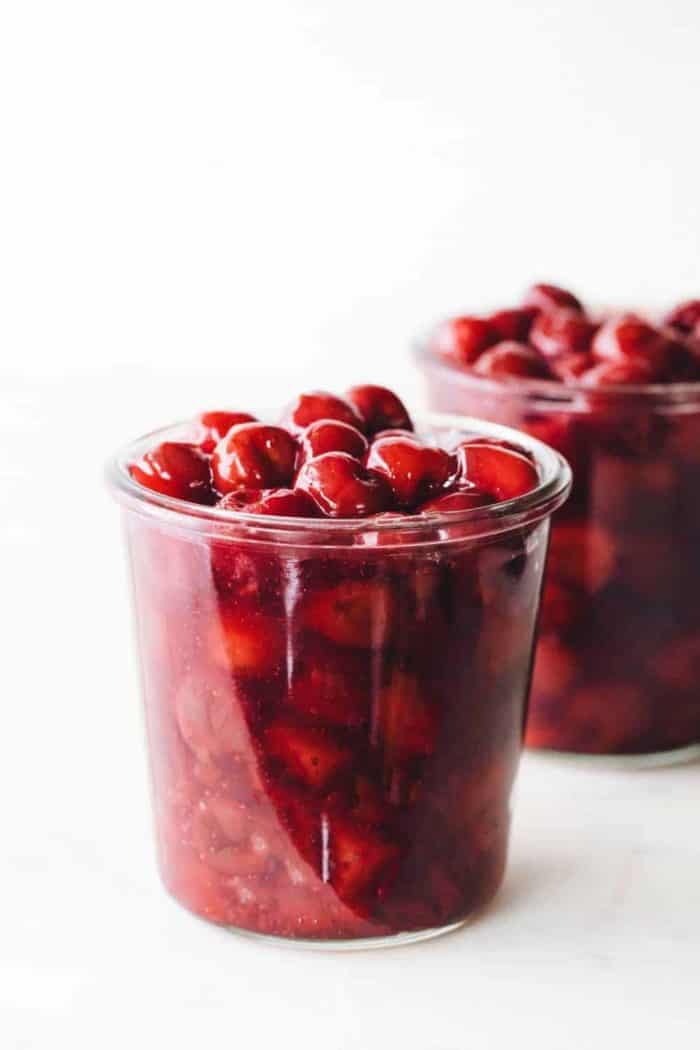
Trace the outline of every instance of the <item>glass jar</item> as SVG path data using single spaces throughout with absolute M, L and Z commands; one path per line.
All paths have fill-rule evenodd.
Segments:
M 476 510 L 344 521 L 263 517 L 181 502 L 136 485 L 126 467 L 156 442 L 178 438 L 172 427 L 126 448 L 109 467 L 109 481 L 124 511 L 137 615 L 160 872 L 166 887 L 180 903 L 203 918 L 242 931 L 308 943 L 350 947 L 422 939 L 453 928 L 492 897 L 503 877 L 509 828 L 509 798 L 519 759 L 550 513 L 567 497 L 571 473 L 561 457 L 538 442 L 491 425 L 434 416 L 422 428 L 423 437 L 448 447 L 473 433 L 518 441 L 534 457 L 542 483 L 524 497 Z
M 483 378 L 441 359 L 424 345 L 416 351 L 432 409 L 480 415 L 536 436 L 561 452 L 573 467 L 572 497 L 554 518 L 526 738 L 529 747 L 591 755 L 628 756 L 634 764 L 663 764 L 684 760 L 700 752 L 700 383 L 580 388 L 545 380 Z

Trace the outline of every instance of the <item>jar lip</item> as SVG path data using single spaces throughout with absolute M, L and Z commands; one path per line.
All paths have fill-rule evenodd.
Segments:
M 127 465 L 164 440 L 184 440 L 184 422 L 157 429 L 121 448 L 107 463 L 106 472 L 107 483 L 116 500 L 130 509 L 152 517 L 158 517 L 182 528 L 200 530 L 209 526 L 216 532 L 233 525 L 258 539 L 274 539 L 280 542 L 303 542 L 313 533 L 323 543 L 323 537 L 342 537 L 347 544 L 349 537 L 367 533 L 399 532 L 406 535 L 406 543 L 420 542 L 420 532 L 435 533 L 441 526 L 474 525 L 472 536 L 504 531 L 530 521 L 535 521 L 550 513 L 565 500 L 571 486 L 572 472 L 565 459 L 556 451 L 537 439 L 512 428 L 471 417 L 438 413 L 428 413 L 417 417 L 417 433 L 427 430 L 452 432 L 454 445 L 461 439 L 482 436 L 510 442 L 533 454 L 540 478 L 540 484 L 525 495 L 483 507 L 439 512 L 431 511 L 417 515 L 393 513 L 390 518 L 305 518 L 255 514 L 192 503 L 154 491 L 141 485 L 131 477 Z
M 577 407 L 586 408 L 591 400 L 648 401 L 656 404 L 682 406 L 686 402 L 700 402 L 700 381 L 673 383 L 627 384 L 612 384 L 600 386 L 589 386 L 580 382 L 564 383 L 554 379 L 538 379 L 515 376 L 506 380 L 501 380 L 479 375 L 473 371 L 451 362 L 431 349 L 431 335 L 440 325 L 434 325 L 427 334 L 414 341 L 413 354 L 419 366 L 431 368 L 444 373 L 462 384 L 477 387 L 486 393 L 504 396 L 520 396 L 524 398 L 544 401 L 550 404 L 560 402 L 568 408 Z

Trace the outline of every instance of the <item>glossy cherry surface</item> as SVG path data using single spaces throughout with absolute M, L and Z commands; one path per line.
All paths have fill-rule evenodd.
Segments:
M 387 429 L 400 429 L 412 431 L 413 425 L 409 414 L 403 403 L 394 392 L 385 387 L 373 385 L 363 385 L 352 387 L 346 394 L 347 400 L 353 404 L 364 421 L 365 429 L 370 436 Z
M 130 473 L 137 482 L 147 488 L 175 498 L 201 503 L 208 503 L 212 501 L 211 472 L 208 458 L 196 447 L 190 444 L 174 442 L 165 442 L 150 450 L 130 467 Z
M 213 453 L 211 463 L 215 486 L 220 493 L 225 494 L 237 488 L 269 488 L 288 485 L 292 481 L 297 453 L 296 442 L 286 429 L 261 423 L 241 423 L 233 427 L 216 447 Z
M 241 423 L 257 421 L 255 416 L 245 412 L 221 411 L 210 411 L 201 414 L 198 418 L 195 425 L 193 442 L 199 446 L 205 453 L 212 453 L 215 447 L 226 435 L 233 426 Z
M 300 445 L 298 459 L 298 467 L 307 460 L 324 453 L 333 451 L 344 452 L 361 460 L 369 448 L 367 438 L 356 427 L 335 420 L 321 419 L 309 425 L 299 436 Z
M 308 494 L 322 513 L 329 517 L 346 518 L 363 517 L 381 512 L 392 506 L 391 490 L 384 479 L 367 471 L 361 462 L 346 453 L 338 452 L 328 452 L 305 462 L 297 475 L 296 488 Z
M 364 421 L 352 403 L 345 399 L 328 392 L 316 390 L 301 394 L 288 409 L 284 421 L 293 432 L 299 432 L 318 420 L 337 420 L 364 431 Z
M 392 492 L 394 504 L 402 508 L 411 509 L 439 493 L 447 484 L 456 471 L 456 465 L 453 459 L 445 450 L 421 444 L 419 440 L 397 436 L 379 437 L 371 445 L 365 461 L 368 470 L 384 478 Z

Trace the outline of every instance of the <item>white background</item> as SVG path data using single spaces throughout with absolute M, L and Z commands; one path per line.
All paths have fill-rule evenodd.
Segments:
M 558 279 L 590 299 L 664 303 L 700 291 L 700 8 L 694 0 L 488 3 L 301 0 L 211 3 L 6 0 L 0 7 L 0 540 L 3 650 L 2 847 L 0 851 L 0 1045 L 7 1048 L 256 1046 L 335 1050 L 492 1050 L 517 1046 L 558 1050 L 698 1043 L 700 946 L 700 765 L 653 773 L 603 773 L 564 768 L 531 756 L 520 777 L 511 868 L 503 893 L 490 913 L 464 932 L 433 944 L 369 956 L 301 955 L 242 942 L 185 916 L 161 893 L 154 874 L 126 584 L 117 513 L 102 488 L 101 463 L 113 446 L 146 429 L 205 407 L 271 408 L 302 387 L 379 379 L 412 396 L 420 390 L 405 358 L 410 335 L 436 315 L 514 299 L 532 278 Z

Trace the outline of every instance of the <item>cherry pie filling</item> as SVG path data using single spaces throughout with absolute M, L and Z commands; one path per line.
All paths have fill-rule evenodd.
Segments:
M 547 533 L 545 518 L 508 530 L 474 530 L 465 515 L 529 493 L 541 483 L 531 455 L 489 437 L 454 440 L 445 448 L 415 433 L 407 411 L 391 390 L 357 386 L 344 398 L 316 391 L 298 398 L 278 424 L 261 423 L 248 414 L 213 412 L 194 421 L 182 441 L 158 444 L 128 467 L 138 485 L 189 504 L 227 511 L 207 533 L 178 529 L 145 514 L 127 515 L 144 677 L 160 868 L 166 886 L 183 905 L 212 921 L 267 934 L 331 940 L 382 936 L 450 925 L 490 900 L 502 879 L 508 834 L 510 792 L 518 761 Z M 294 525 L 292 541 L 267 538 L 275 515 Z M 342 530 L 330 541 L 327 530 L 336 521 Z
M 575 473 L 572 496 L 553 522 L 526 741 L 532 747 L 601 754 L 652 754 L 700 744 L 700 311 L 700 299 L 682 302 L 659 321 L 633 313 L 594 315 L 571 293 L 551 285 L 535 285 L 520 306 L 485 317 L 462 316 L 439 327 L 428 348 L 427 361 L 452 366 L 427 369 L 434 408 L 478 415 L 531 433 L 566 456 Z

